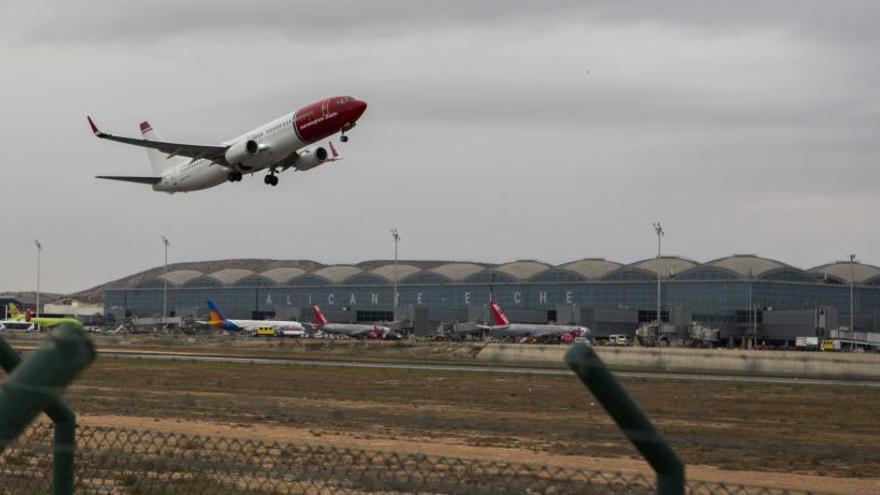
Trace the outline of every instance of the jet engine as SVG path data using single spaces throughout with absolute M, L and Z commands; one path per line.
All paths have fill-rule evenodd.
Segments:
M 227 149 L 225 153 L 225 158 L 228 163 L 234 166 L 250 161 L 260 150 L 260 146 L 255 140 L 244 140 L 238 142 Z
M 302 171 L 308 170 L 324 163 L 329 157 L 329 153 L 327 149 L 321 146 L 310 148 L 301 152 L 296 160 L 294 165 L 297 170 Z

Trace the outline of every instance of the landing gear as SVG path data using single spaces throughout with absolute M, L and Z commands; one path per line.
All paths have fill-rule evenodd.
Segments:
M 268 175 L 264 177 L 264 183 L 268 185 L 275 186 L 277 185 L 279 181 L 277 176 L 273 175 Z
M 345 135 L 345 131 L 344 128 L 341 132 L 340 141 L 343 142 L 348 142 L 349 138 Z
M 243 180 L 242 179 L 242 175 L 241 173 L 236 171 L 232 171 L 231 173 L 230 171 L 227 177 L 230 182 L 235 182 Z

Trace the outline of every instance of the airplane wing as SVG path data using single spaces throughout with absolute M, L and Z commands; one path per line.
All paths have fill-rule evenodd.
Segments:
M 206 159 L 212 161 L 221 165 L 228 166 L 225 157 L 225 153 L 228 147 L 223 146 L 205 145 L 201 145 L 156 141 L 145 139 L 124 137 L 116 136 L 100 131 L 90 116 L 87 116 L 92 132 L 99 138 L 131 145 L 155 149 L 167 154 L 171 157 L 178 156 L 189 157 L 195 159 Z
M 162 177 L 143 177 L 121 176 L 96 176 L 96 178 L 103 179 L 121 181 L 144 184 L 153 185 L 157 184 L 162 181 Z

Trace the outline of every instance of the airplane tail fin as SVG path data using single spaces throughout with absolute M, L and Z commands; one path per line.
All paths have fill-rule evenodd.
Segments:
M 313 307 L 314 321 L 319 325 L 327 325 L 328 321 L 316 303 L 313 303 Z
M 173 159 L 173 157 L 156 149 L 150 148 L 146 148 L 146 150 L 154 176 L 161 176 L 164 172 L 188 159 L 186 158 Z M 145 139 L 157 141 L 164 141 L 159 132 L 153 129 L 152 125 L 147 121 L 140 122 L 140 131 Z
M 15 304 L 11 302 L 7 304 L 7 313 L 8 313 L 7 317 L 11 320 L 16 321 L 23 319 L 22 316 L 23 316 Z
M 219 326 L 226 320 L 212 301 L 208 300 L 207 303 L 209 310 L 209 319 L 208 324 L 214 326 Z
M 492 301 L 490 305 L 495 324 L 500 326 L 501 325 L 509 325 L 510 321 L 496 301 Z

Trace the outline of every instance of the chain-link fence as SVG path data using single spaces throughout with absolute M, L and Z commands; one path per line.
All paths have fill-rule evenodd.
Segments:
M 243 439 L 211 437 L 80 425 L 77 430 L 75 485 L 77 493 L 124 494 L 259 494 L 386 493 L 456 493 L 649 494 L 655 491 L 653 476 L 636 474 L 408 454 L 400 454 L 315 446 L 271 443 Z M 35 424 L 0 456 L 0 494 L 49 493 L 51 480 L 52 424 Z M 799 494 L 805 492 L 694 481 L 688 481 L 688 492 L 695 494 Z

